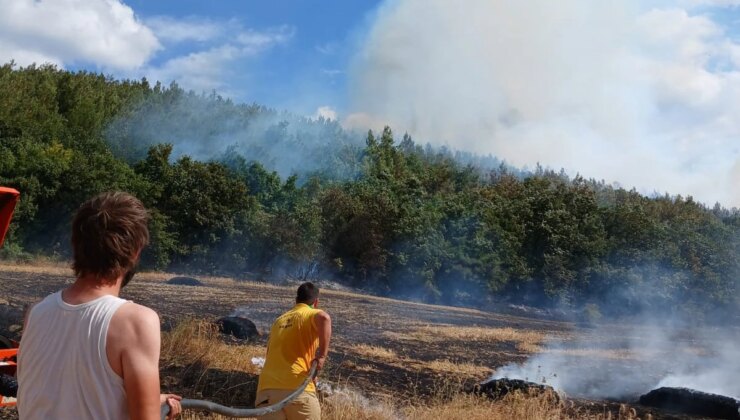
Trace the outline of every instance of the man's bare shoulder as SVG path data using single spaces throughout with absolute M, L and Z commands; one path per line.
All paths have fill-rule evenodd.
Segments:
M 110 365 L 116 374 L 123 377 L 123 370 L 122 354 L 127 353 L 140 353 L 159 352 L 160 329 L 159 318 L 156 312 L 149 308 L 132 302 L 128 302 L 120 307 L 115 313 L 111 319 L 107 337 L 106 351 Z
M 116 316 L 131 322 L 137 323 L 144 322 L 144 323 L 151 322 L 159 322 L 159 316 L 154 310 L 145 306 L 137 304 L 133 302 L 129 302 L 121 306 L 114 316 Z
M 159 332 L 160 326 L 158 314 L 153 310 L 145 306 L 130 302 L 121 306 L 116 312 L 111 320 L 111 329 L 121 338 L 139 338 L 143 335 L 145 336 L 150 335 L 155 332 Z
M 316 327 L 327 323 L 331 323 L 331 319 L 330 315 L 326 312 L 322 310 L 318 310 L 313 316 L 313 321 Z

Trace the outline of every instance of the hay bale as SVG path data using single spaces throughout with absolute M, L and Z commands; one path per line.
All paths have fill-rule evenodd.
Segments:
M 203 283 L 195 278 L 183 276 L 178 276 L 172 278 L 167 281 L 167 284 L 175 285 L 194 286 L 203 286 Z
M 707 393 L 687 388 L 661 387 L 641 396 L 638 401 L 641 405 L 653 407 L 690 415 L 703 416 L 723 419 L 736 420 L 740 420 L 740 401 L 733 398 L 720 395 Z
M 216 322 L 220 332 L 227 335 L 231 335 L 236 338 L 249 340 L 259 338 L 260 333 L 255 324 L 250 320 L 246 318 L 230 316 L 221 318 Z
M 517 391 L 531 395 L 548 394 L 557 401 L 561 400 L 556 391 L 550 386 L 517 379 L 501 378 L 499 379 L 492 379 L 474 386 L 469 392 L 479 395 L 486 395 L 488 398 L 496 400 L 502 398 L 508 394 Z

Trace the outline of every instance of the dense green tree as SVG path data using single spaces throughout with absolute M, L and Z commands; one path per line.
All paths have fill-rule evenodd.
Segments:
M 378 292 L 427 301 L 481 306 L 495 300 L 543 304 L 598 304 L 605 313 L 629 313 L 649 308 L 698 314 L 740 309 L 740 211 L 716 205 L 709 208 L 688 197 L 666 195 L 651 197 L 592 180 L 540 168 L 525 173 L 501 164 L 499 160 L 416 144 L 406 133 L 398 144 L 390 127 L 363 136 L 343 129 L 336 121 L 309 119 L 255 105 L 239 105 L 217 95 L 186 92 L 176 84 L 151 86 L 148 81 L 119 81 L 94 73 L 62 71 L 52 66 L 18 68 L 11 63 L 0 67 L 0 183 L 21 190 L 23 196 L 2 256 L 69 255 L 69 222 L 78 204 L 96 193 L 112 189 L 130 191 L 142 199 L 150 210 L 152 243 L 143 258 L 143 267 L 269 278 L 322 276 Z

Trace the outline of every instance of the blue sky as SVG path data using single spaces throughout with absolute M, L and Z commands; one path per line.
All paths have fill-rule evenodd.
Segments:
M 219 90 L 238 101 L 256 102 L 270 106 L 310 114 L 320 106 L 329 105 L 333 108 L 346 108 L 347 67 L 354 50 L 367 27 L 373 12 L 379 4 L 378 0 L 330 1 L 289 0 L 273 1 L 158 1 L 130 0 L 125 3 L 131 7 L 139 19 L 146 23 L 165 18 L 193 25 L 193 31 L 197 31 L 198 24 L 212 24 L 222 28 L 225 33 L 200 41 L 177 42 L 162 40 L 164 48 L 156 53 L 149 62 L 149 66 L 163 66 L 170 59 L 226 44 L 241 31 L 253 31 L 257 33 L 284 33 L 288 39 L 257 54 L 229 60 L 229 68 L 225 74 L 226 80 Z M 210 86 L 206 85 L 189 87 L 206 89 Z M 84 63 L 76 67 L 87 67 L 91 63 Z
M 740 0 L 621 0 L 613 3 L 590 0 L 313 0 L 240 1 L 150 0 L 0 0 L 0 62 L 15 61 L 19 66 L 48 62 L 65 69 L 98 71 L 118 77 L 177 82 L 189 90 L 215 92 L 239 102 L 257 103 L 311 117 L 322 116 L 335 119 L 348 129 L 380 129 L 388 123 L 397 133 L 409 132 L 417 141 L 496 156 L 520 167 L 532 167 L 537 163 L 651 193 L 688 194 L 712 206 L 715 201 L 740 208 Z

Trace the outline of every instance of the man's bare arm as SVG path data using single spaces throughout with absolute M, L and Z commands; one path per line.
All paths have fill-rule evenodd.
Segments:
M 316 370 L 322 370 L 328 354 L 332 331 L 331 317 L 326 312 L 322 311 L 314 315 L 314 323 L 317 329 L 319 340 L 319 347 L 316 358 L 318 365 Z
M 117 324 L 121 329 L 113 336 L 114 342 L 107 344 L 119 350 L 121 375 L 123 380 L 129 414 L 132 420 L 159 420 L 160 407 L 159 359 L 160 353 L 160 327 L 158 315 L 151 309 L 135 304 L 126 304 L 121 307 L 114 317 L 120 320 Z

